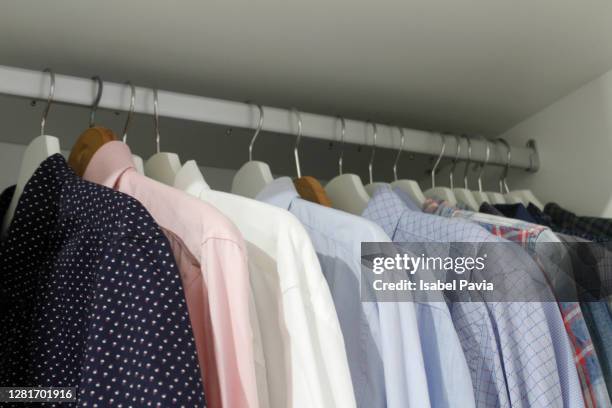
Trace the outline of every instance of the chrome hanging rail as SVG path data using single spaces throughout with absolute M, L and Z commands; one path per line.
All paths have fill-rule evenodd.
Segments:
M 159 116 L 244 128 L 256 128 L 258 118 L 253 113 L 253 107 L 249 104 L 168 91 L 158 90 L 158 98 L 160 102 Z M 42 100 L 46 100 L 48 91 L 48 79 L 43 72 L 0 65 L 0 94 Z M 91 79 L 64 75 L 56 75 L 54 102 L 76 105 L 90 106 L 93 92 Z M 303 136 L 334 141 L 338 139 L 337 130 L 337 117 L 302 112 Z M 405 137 L 404 150 L 422 154 L 439 155 L 439 133 L 409 129 L 404 129 Z M 294 138 L 297 131 L 295 119 L 290 110 L 264 106 L 266 119 L 262 130 L 284 134 Z M 113 110 L 127 111 L 131 104 L 131 96 L 123 83 L 104 82 L 104 94 L 99 102 L 99 108 Z M 539 156 L 533 148 L 512 146 L 512 167 L 533 171 L 539 168 Z M 346 123 L 345 142 L 364 145 L 370 145 L 370 125 L 367 121 L 347 120 Z M 378 132 L 377 148 L 398 149 L 397 127 L 377 124 Z M 134 108 L 134 112 L 153 115 L 153 89 L 137 87 Z M 476 138 L 472 142 L 472 161 L 483 162 L 485 158 L 485 142 Z M 492 149 L 490 163 L 505 167 L 506 161 L 506 152 L 501 145 Z M 454 157 L 455 148 L 454 141 L 445 155 Z M 460 159 L 467 159 L 467 149 L 461 149 Z

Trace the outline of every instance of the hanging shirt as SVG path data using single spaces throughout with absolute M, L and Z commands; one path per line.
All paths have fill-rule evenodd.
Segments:
M 608 391 L 612 393 L 612 317 L 609 311 L 605 296 L 610 294 L 610 284 L 609 277 L 612 273 L 612 253 L 606 248 L 596 243 L 584 240 L 577 237 L 559 234 L 560 239 L 567 244 L 573 265 L 573 270 L 580 289 L 578 294 L 583 312 L 600 362 Z
M 562 388 L 563 382 L 558 372 L 567 366 L 564 360 L 558 365 L 554 342 L 564 342 L 570 350 L 560 313 L 544 281 L 538 279 L 542 275 L 533 261 L 522 249 L 512 245 L 506 245 L 488 261 L 496 260 L 483 271 L 483 275 L 497 287 L 524 288 L 530 292 L 549 295 L 551 302 L 497 302 L 487 301 L 488 295 L 485 291 L 467 302 L 454 302 L 449 306 L 455 327 L 461 341 L 472 376 L 477 407 L 499 406 L 577 406 L 568 403 L 572 400 Z M 379 189 L 370 200 L 364 216 L 379 220 L 380 225 L 392 235 L 395 242 L 453 242 L 472 243 L 472 246 L 464 244 L 456 247 L 466 256 L 478 256 L 483 244 L 497 243 L 501 245 L 506 241 L 492 235 L 481 227 L 463 220 L 445 219 L 431 215 L 410 211 L 390 189 Z M 580 397 L 579 406 L 584 406 Z
M 349 363 L 358 406 L 363 407 L 429 407 L 429 396 L 414 305 L 408 302 L 361 302 L 360 294 L 361 276 L 361 242 L 389 242 L 389 238 L 379 227 L 359 217 L 300 199 L 289 177 L 282 177 L 267 185 L 257 199 L 290 211 L 304 226 L 316 250 L 322 270 L 334 300 L 346 343 Z
M 612 220 L 606 218 L 582 216 L 578 216 L 574 213 L 563 208 L 555 203 L 548 203 L 545 207 L 543 213 L 549 216 L 552 223 L 556 228 L 561 229 L 567 234 L 579 236 L 585 238 L 589 237 L 598 242 L 607 242 L 612 241 Z
M 532 257 L 546 275 L 555 295 L 562 300 L 558 302 L 568 336 L 572 346 L 573 354 L 584 401 L 585 407 L 605 407 L 612 406 L 607 390 L 599 359 L 594 347 L 581 307 L 576 300 L 578 295 L 576 286 L 582 287 L 579 282 L 575 285 L 572 265 L 566 265 L 558 258 L 547 258 L 554 251 L 541 251 L 543 243 L 539 239 L 550 231 L 547 227 L 509 219 L 504 217 L 491 216 L 483 217 L 468 211 L 456 210 L 452 211 L 452 216 L 467 217 L 493 234 L 522 246 Z M 449 210 L 453 207 L 446 203 L 429 199 L 423 204 L 427 212 L 434 213 L 444 207 Z M 559 246 L 565 248 L 564 244 L 554 235 L 549 235 L 543 239 L 551 246 Z M 569 396 L 579 396 L 578 390 L 571 390 L 576 381 L 568 381 Z M 508 213 L 522 215 L 522 210 L 514 206 L 506 208 Z M 570 256 L 569 252 L 561 256 Z M 566 360 L 569 366 L 572 361 Z M 541 246 L 536 246 L 539 241 Z M 570 366 L 568 370 L 571 375 Z
M 503 216 L 510 218 L 517 219 L 530 223 L 537 223 L 535 219 L 531 215 L 528 211 L 526 207 L 521 203 L 517 203 L 513 204 L 496 204 L 494 207 L 503 214 Z
M 166 406 L 203 407 L 205 402 L 194 341 L 180 278 L 168 241 L 152 218 L 140 203 L 124 194 L 84 181 L 75 175 L 59 153 L 45 160 L 28 182 L 20 199 L 6 239 L 0 243 L 0 297 L 5 303 L 0 322 L 0 385 L 8 386 L 77 387 L 77 403 L 67 406 Z M 5 217 L 8 201 L 2 200 L 4 205 L 0 210 L 0 216 Z
M 191 183 L 176 176 L 175 187 L 214 205 L 236 224 L 246 240 L 257 318 L 261 328 L 265 368 L 258 373 L 258 384 L 261 375 L 265 375 L 269 394 L 269 404 L 261 406 L 268 408 L 355 407 L 355 399 L 345 349 L 345 344 L 332 300 L 311 242 L 304 228 L 294 216 L 285 210 L 254 200 L 231 194 L 210 190 L 202 183 Z
M 141 202 L 168 236 L 181 273 L 209 405 L 214 408 L 221 407 L 257 407 L 258 403 L 253 344 L 253 332 L 250 324 L 249 305 L 250 287 L 245 245 L 236 227 L 225 217 L 213 207 L 182 192 L 141 175 L 134 167 L 131 153 L 127 145 L 117 140 L 105 144 L 99 148 L 90 161 L 83 178 L 128 194 Z
M 484 202 L 480 205 L 479 212 L 494 215 L 500 216 L 504 216 L 504 214 L 500 211 L 493 205 L 492 205 L 487 202 Z

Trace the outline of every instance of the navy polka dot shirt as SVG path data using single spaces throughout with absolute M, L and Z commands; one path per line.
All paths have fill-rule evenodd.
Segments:
M 193 336 L 180 277 L 167 240 L 152 218 L 139 202 L 119 192 L 82 180 L 73 173 L 61 155 L 57 154 L 44 161 L 27 184 L 18 204 L 8 235 L 0 244 L 0 296 L 2 308 L 0 314 L 0 386 L 34 386 L 77 387 L 77 407 L 165 407 L 169 406 L 202 407 L 205 401 Z M 4 217 L 12 191 L 0 195 L 0 217 Z

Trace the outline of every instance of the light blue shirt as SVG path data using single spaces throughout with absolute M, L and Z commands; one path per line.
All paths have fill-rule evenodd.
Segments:
M 537 266 L 521 248 L 515 246 L 516 251 L 509 251 L 513 246 L 509 246 L 495 256 L 496 262 L 485 271 L 488 279 L 500 284 L 515 285 L 537 289 L 545 299 L 547 292 L 551 302 L 483 302 L 474 300 L 488 300 L 485 293 L 469 302 L 454 302 L 449 305 L 453 323 L 465 356 L 473 384 L 477 407 L 547 407 L 551 406 L 580 407 L 584 405 L 570 345 L 557 304 L 546 285 L 538 277 L 543 278 Z M 479 252 L 481 243 L 507 242 L 491 234 L 482 228 L 465 220 L 449 219 L 410 210 L 390 188 L 383 187 L 376 191 L 364 213 L 365 217 L 376 222 L 397 242 L 465 242 L 457 249 L 468 252 L 463 255 L 473 256 Z M 444 362 L 451 357 L 442 350 L 440 360 Z M 447 397 L 457 406 L 464 406 L 456 402 L 454 394 Z M 426 366 L 429 353 L 425 352 Z
M 427 382 L 414 304 L 409 302 L 364 302 L 360 301 L 361 271 L 361 242 L 390 242 L 389 238 L 379 226 L 363 218 L 326 207 L 301 199 L 289 178 L 285 177 L 274 180 L 257 196 L 258 200 L 289 210 L 304 226 L 311 238 L 334 301 L 345 340 L 350 370 L 358 406 L 362 408 L 398 408 L 411 407 L 418 408 L 430 406 Z

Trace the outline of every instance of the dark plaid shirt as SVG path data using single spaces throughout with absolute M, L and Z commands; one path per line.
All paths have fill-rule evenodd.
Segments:
M 548 215 L 552 224 L 553 229 L 557 232 L 562 232 L 568 234 L 582 237 L 591 240 L 599 242 L 605 242 L 612 241 L 612 219 L 602 218 L 598 217 L 578 216 L 574 213 L 567 210 L 555 203 L 548 203 L 544 209 L 544 214 Z

